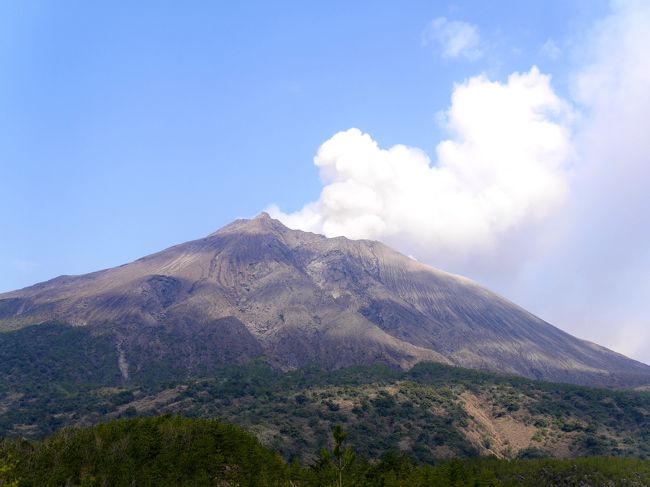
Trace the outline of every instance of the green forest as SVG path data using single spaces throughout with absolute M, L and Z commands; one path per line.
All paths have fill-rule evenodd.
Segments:
M 388 451 L 380 459 L 370 460 L 348 446 L 349 434 L 337 425 L 313 462 L 306 464 L 285 462 L 280 454 L 264 446 L 251 434 L 239 427 L 214 420 L 185 418 L 169 415 L 117 420 L 86 428 L 66 428 L 43 440 L 7 439 L 0 444 L 0 483 L 3 487 L 54 486 L 261 486 L 514 486 L 575 486 L 579 485 L 600 486 L 648 485 L 650 481 L 650 461 L 626 458 L 596 457 L 573 459 L 535 459 L 501 460 L 494 458 L 457 459 L 427 464 L 418 463 L 406 454 Z
M 650 392 L 597 389 L 564 384 L 556 384 L 424 362 L 407 371 L 378 366 L 352 368 L 330 371 L 314 366 L 290 372 L 279 372 L 261 361 L 242 366 L 221 367 L 204 378 L 170 381 L 152 377 L 119 386 L 103 384 L 102 377 L 79 372 L 76 380 L 62 381 L 59 376 L 64 365 L 28 375 L 29 366 L 17 360 L 0 363 L 0 437 L 43 438 L 67 426 L 87 426 L 116 419 L 158 415 L 167 413 L 197 418 L 212 418 L 241 426 L 252 433 L 265 445 L 277 451 L 288 461 L 311 462 L 316 460 L 320 447 L 327 442 L 334 425 L 341 424 L 349 434 L 349 443 L 359 455 L 375 460 L 391 450 L 405 452 L 418 462 L 427 463 L 458 457 L 494 456 L 500 458 L 550 456 L 567 458 L 592 455 L 650 457 Z M 71 357 L 67 347 L 42 349 L 42 355 Z
M 143 372 L 126 383 L 113 371 L 115 358 L 103 363 L 111 344 L 78 330 L 52 325 L 44 330 L 53 336 L 43 341 L 26 329 L 1 342 L 0 421 L 0 486 L 219 485 L 355 486 L 482 485 L 650 485 L 650 394 L 646 391 L 601 389 L 537 381 L 519 377 L 422 362 L 408 371 L 378 365 L 327 371 L 315 365 L 288 372 L 278 371 L 262 359 L 244 365 L 216 366 L 199 377 L 170 377 L 166 363 Z M 76 347 L 80 340 L 88 340 L 92 347 Z

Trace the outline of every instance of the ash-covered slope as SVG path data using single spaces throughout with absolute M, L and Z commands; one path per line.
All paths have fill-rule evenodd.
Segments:
M 0 330 L 12 330 L 49 321 L 88 327 L 92 334 L 112 340 L 122 377 L 128 379 L 154 366 L 161 376 L 201 374 L 222 363 L 241 363 L 262 355 L 281 368 L 293 368 L 313 363 L 332 368 L 355 364 L 388 363 L 406 367 L 423 360 L 512 373 L 540 379 L 607 386 L 633 386 L 650 383 L 650 367 L 596 345 L 574 338 L 470 280 L 428 267 L 373 241 L 332 238 L 289 229 L 263 213 L 253 220 L 238 220 L 203 239 L 185 243 L 119 267 L 80 276 L 64 276 L 18 291 L 0 295 Z

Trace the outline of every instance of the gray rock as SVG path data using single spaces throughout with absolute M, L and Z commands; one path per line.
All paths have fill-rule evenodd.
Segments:
M 63 276 L 24 289 L 0 295 L 0 330 L 6 331 L 53 320 L 79 326 L 87 326 L 116 336 L 123 374 L 138 369 L 150 355 L 163 356 L 173 349 L 174 360 L 185 361 L 183 371 L 200 373 L 211 363 L 241 363 L 263 354 L 275 366 L 288 370 L 314 362 L 331 369 L 357 364 L 385 363 L 405 368 L 426 360 L 467 367 L 505 372 L 540 379 L 612 387 L 629 387 L 650 384 L 650 367 L 592 343 L 575 338 L 468 279 L 426 266 L 375 241 L 334 238 L 289 229 L 264 213 L 251 220 L 237 220 L 205 238 L 178 245 L 122 266 L 80 276 Z

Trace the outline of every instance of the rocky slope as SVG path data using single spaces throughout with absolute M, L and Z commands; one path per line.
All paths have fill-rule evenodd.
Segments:
M 650 367 L 596 345 L 574 338 L 470 280 L 428 267 L 396 252 L 379 242 L 333 238 L 289 229 L 263 213 L 252 220 L 239 220 L 202 239 L 181 244 L 122 266 L 80 276 L 64 276 L 21 290 L 0 295 L 0 327 L 2 340 L 28 326 L 50 321 L 85 328 L 92 336 L 113 342 L 116 363 L 124 382 L 153 371 L 163 377 L 200 375 L 223 363 L 243 363 L 262 355 L 273 365 L 287 370 L 315 362 L 328 368 L 380 362 L 408 367 L 420 361 L 433 361 L 465 367 L 507 372 L 538 379 L 606 386 L 638 386 L 650 383 Z

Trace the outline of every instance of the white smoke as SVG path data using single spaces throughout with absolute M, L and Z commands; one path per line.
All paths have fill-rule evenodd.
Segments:
M 268 208 L 270 212 L 291 227 L 336 236 L 379 239 L 391 242 L 421 258 L 444 255 L 455 260 L 488 255 L 495 251 L 504 237 L 521 224 L 546 218 L 561 205 L 567 193 L 567 172 L 572 153 L 569 126 L 571 112 L 568 107 L 553 91 L 549 78 L 534 67 L 529 72 L 512 74 L 505 83 L 493 82 L 481 75 L 454 87 L 451 106 L 441 117 L 451 137 L 437 145 L 435 165 L 422 150 L 401 145 L 383 149 L 368 135 L 355 128 L 336 134 L 320 147 L 314 161 L 319 168 L 324 187 L 318 201 L 310 203 L 295 213 L 286 214 L 275 207 Z
M 558 98 L 548 78 L 533 67 L 528 73 L 511 75 L 505 83 L 491 81 L 480 75 L 454 87 L 450 108 L 441 116 L 450 136 L 438 145 L 434 162 L 421 150 L 398 145 L 384 150 L 369 136 L 354 128 L 337 134 L 322 145 L 315 158 L 324 186 L 319 199 L 288 215 L 275 207 L 270 211 L 290 226 L 336 236 L 379 238 L 424 262 L 473 277 L 571 333 L 591 340 L 650 363 L 650 136 L 650 55 L 650 3 L 643 1 L 615 1 L 610 15 L 595 26 L 571 58 L 580 60 L 573 70 L 571 103 Z
M 528 290 L 518 300 L 531 305 L 552 322 L 580 336 L 584 336 L 650 363 L 650 136 L 650 89 L 650 58 L 647 53 L 650 42 L 650 4 L 646 1 L 615 2 L 612 14 L 598 23 L 582 45 L 583 66 L 577 68 L 573 77 L 573 95 L 584 115 L 574 141 L 578 156 L 566 217 L 570 230 L 552 254 L 537 262 L 528 272 L 528 280 L 519 288 Z M 543 303 L 534 297 L 542 292 L 549 298 Z M 551 295 L 542 290 L 552 285 L 556 291 Z

